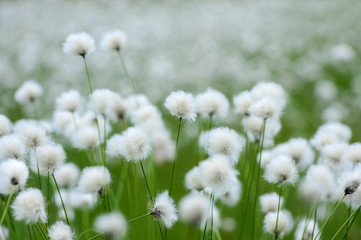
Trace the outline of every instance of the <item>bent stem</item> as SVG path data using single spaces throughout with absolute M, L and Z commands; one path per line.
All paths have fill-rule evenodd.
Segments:
M 88 69 L 87 62 L 85 56 L 83 56 L 84 63 L 87 77 L 88 84 L 90 92 L 91 95 L 93 93 L 93 89 L 91 84 L 90 77 Z
M 281 184 L 279 193 L 278 206 L 277 211 L 276 224 L 275 228 L 274 239 L 278 239 L 278 222 L 279 218 L 280 204 L 282 195 L 283 185 L 282 186 Z
M 177 157 L 178 147 L 180 132 L 181 130 L 182 118 L 179 118 L 179 122 L 178 126 L 176 142 L 176 147 L 174 160 L 172 166 L 171 180 L 170 183 L 169 194 L 171 197 L 172 188 L 173 184 L 173 180 L 175 168 Z
M 10 205 L 11 200 L 13 195 L 13 189 L 10 193 L 10 194 L 6 203 L 4 211 L 0 220 L 0 226 L 2 226 L 2 224 L 5 218 L 7 212 Z
M 135 218 L 131 220 L 127 221 L 127 224 L 131 223 L 135 221 L 146 217 L 151 215 L 152 214 L 149 213 L 145 214 L 141 216 Z
M 124 71 L 125 75 L 133 90 L 134 94 L 138 93 L 137 92 L 135 84 L 131 78 L 129 74 L 124 60 L 120 52 L 121 51 L 116 52 L 118 53 L 119 58 L 121 62 L 122 67 Z
M 55 177 L 53 173 L 52 176 L 52 177 L 56 186 L 57 191 L 61 200 L 62 205 L 66 219 L 68 225 L 70 226 L 70 225 L 66 209 L 63 199 L 61 195 L 60 190 L 59 188 Z

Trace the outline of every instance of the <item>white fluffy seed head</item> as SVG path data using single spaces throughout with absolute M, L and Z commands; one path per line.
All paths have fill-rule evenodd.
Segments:
M 361 164 L 361 143 L 353 143 L 347 147 L 343 153 L 341 161 L 346 162 L 350 162 L 355 165 L 357 165 Z
M 328 131 L 317 131 L 310 141 L 310 144 L 319 151 L 321 151 L 323 147 L 327 146 L 327 145 L 339 142 L 339 139 L 335 133 Z
M 84 57 L 95 49 L 95 42 L 93 38 L 88 34 L 84 32 L 79 32 L 81 33 L 77 33 L 71 34 L 66 38 L 64 43 L 63 44 L 63 50 L 64 52 L 69 54 L 78 55 Z
M 224 155 L 228 157 L 232 164 L 237 164 L 240 154 L 242 150 L 242 146 L 241 139 L 238 133 L 235 131 L 226 127 L 220 127 L 210 130 L 208 133 L 206 148 L 207 153 L 212 156 L 212 155 L 219 154 Z
M 197 95 L 195 99 L 196 105 L 196 109 L 197 113 L 203 116 L 210 117 L 214 117 L 212 116 L 223 118 L 227 116 L 229 109 L 229 103 L 227 99 L 224 95 L 224 94 L 218 91 L 217 91 L 210 88 L 204 92 L 200 94 Z
M 114 134 L 111 138 L 107 140 L 106 153 L 111 157 L 119 157 L 121 156 L 120 149 L 121 148 L 120 146 L 122 143 L 122 139 L 123 137 L 119 134 Z
M 50 240 L 70 240 L 74 239 L 74 234 L 71 229 L 68 225 L 61 221 L 59 221 L 57 222 L 49 228 L 49 234 Z
M 115 31 L 108 32 L 103 35 L 101 42 L 101 46 L 104 50 L 111 51 L 115 51 L 119 52 L 127 42 L 127 37 L 125 33 L 123 31 L 119 30 L 113 30 Z
M 79 92 L 75 90 L 69 90 L 69 91 L 61 93 L 59 97 L 56 100 L 56 106 L 57 110 L 64 111 L 68 111 L 73 113 L 78 110 L 81 104 L 81 97 Z
M 318 240 L 319 238 L 320 237 L 315 238 L 315 237 L 319 231 L 319 228 L 317 222 L 316 223 L 313 219 L 309 219 L 303 218 L 299 223 L 297 226 L 297 228 L 295 234 L 295 240 L 314 240 L 312 239 Z
M 68 126 L 70 124 L 74 124 L 75 127 L 74 118 L 74 117 L 77 118 L 73 114 L 67 111 L 60 111 L 58 110 L 53 113 L 52 126 L 55 132 L 61 134 L 65 134 L 65 130 Z
M 278 194 L 274 192 L 275 193 L 268 193 L 261 196 L 260 195 L 260 200 L 261 208 L 264 213 L 273 212 L 277 211 L 278 207 L 279 196 Z M 281 196 L 280 204 L 280 208 L 282 208 L 284 200 L 283 196 L 282 198 Z
M 83 170 L 79 180 L 78 186 L 80 191 L 84 192 L 91 193 L 97 192 L 101 194 L 105 188 L 111 181 L 111 176 L 107 168 L 106 168 L 102 166 L 96 166 L 92 167 L 88 167 Z
M 241 182 L 237 179 L 230 187 L 221 197 L 220 199 L 224 204 L 228 206 L 233 207 L 238 203 L 241 197 L 242 191 L 242 186 Z
M 21 104 L 32 103 L 43 94 L 43 89 L 41 85 L 35 81 L 33 80 L 28 80 L 23 83 L 15 93 L 15 100 L 19 103 Z
M 7 135 L 0 138 L 0 161 L 5 159 L 12 158 L 19 159 L 23 159 L 26 153 L 26 150 L 25 145 L 22 138 L 15 134 L 9 134 L 11 135 Z
M 361 167 L 356 167 L 355 169 L 348 171 L 343 172 L 338 178 L 337 181 L 337 188 L 336 190 L 337 194 L 337 198 L 341 199 L 344 195 L 344 202 L 348 205 L 352 207 L 357 208 L 361 203 Z
M 28 224 L 36 223 L 40 221 L 45 223 L 47 220 L 47 216 L 45 208 L 45 201 L 43 196 L 40 190 L 34 188 L 30 188 L 23 191 L 18 194 L 13 203 L 11 207 L 12 207 L 14 214 L 15 219 L 19 221 L 24 221 Z
M 19 134 L 22 137 L 27 149 L 32 150 L 45 144 L 48 140 L 47 132 L 44 126 L 36 122 L 24 120 L 24 121 L 20 120 L 15 124 L 14 129 L 15 133 Z
M 277 212 L 268 212 L 265 217 L 264 220 L 264 228 L 266 232 L 272 234 L 272 235 L 276 234 L 277 237 L 283 236 L 286 232 L 292 228 L 292 217 L 290 213 L 287 211 L 283 210 L 279 212 L 277 228 L 277 233 L 275 233 L 276 229 L 277 217 Z
M 155 163 L 160 164 L 162 164 L 168 162 L 173 161 L 175 153 L 175 144 L 173 140 L 171 138 L 169 133 L 165 130 L 161 131 L 157 131 L 152 137 L 152 144 L 154 155 L 154 159 Z
M 71 138 L 73 146 L 80 149 L 91 149 L 99 145 L 99 139 L 98 132 L 96 128 L 96 127 L 91 126 L 87 126 L 79 129 Z
M 9 159 L 0 163 L 0 194 L 6 194 L 15 193 L 20 190 L 24 188 L 27 180 L 29 176 L 29 172 L 27 167 L 25 163 L 16 159 Z
M 319 127 L 318 131 L 325 132 L 329 132 L 333 133 L 338 137 L 340 141 L 348 142 L 351 139 L 352 133 L 351 129 L 346 125 L 343 124 L 339 122 L 329 122 Z
M 139 127 L 131 127 L 122 133 L 120 141 L 119 151 L 122 156 L 128 161 L 132 161 L 137 162 L 143 160 L 145 160 L 148 156 L 151 150 L 151 147 L 149 138 L 147 134 L 144 130 Z
M 56 177 L 57 182 L 60 187 L 71 187 L 75 186 L 77 179 L 78 181 L 79 174 L 80 172 L 78 167 L 73 163 L 69 162 L 70 163 L 66 163 L 59 167 L 54 173 L 55 179 Z
M 0 137 L 10 134 L 10 133 L 12 129 L 12 124 L 10 120 L 4 115 L 0 114 Z
M 127 224 L 125 219 L 123 215 L 119 212 L 113 212 L 109 213 L 103 214 L 97 217 L 94 224 L 94 228 L 98 231 L 102 233 L 109 239 L 115 239 L 124 236 L 126 232 L 126 228 Z
M 273 117 L 277 118 L 280 117 L 284 107 L 284 102 L 278 100 L 273 97 L 267 96 L 264 97 L 254 102 L 249 108 L 249 113 L 252 115 L 260 117 L 264 119 L 273 118 Z
M 209 199 L 204 195 L 200 193 L 196 192 L 192 192 L 181 199 L 179 203 L 179 208 L 180 218 L 184 221 L 193 226 L 197 226 L 202 220 L 202 219 L 206 218 L 207 213 L 209 204 Z
M 189 190 L 193 190 L 200 191 L 204 189 L 204 186 L 201 179 L 200 169 L 197 165 L 196 167 L 194 167 L 189 171 L 186 173 L 185 178 L 185 185 Z
M 271 161 L 266 167 L 264 176 L 267 181 L 271 183 L 277 183 L 281 184 L 290 183 L 292 184 L 296 182 L 298 175 L 296 167 L 294 162 L 290 157 L 283 155 L 278 155 L 280 156 L 275 156 Z
M 171 115 L 172 115 L 180 119 L 182 119 L 190 121 L 194 121 L 196 117 L 195 108 L 195 102 L 192 94 L 181 91 L 175 91 L 177 92 L 172 92 L 165 100 L 164 106 L 170 111 Z
M 229 162 L 228 158 L 222 155 L 213 155 L 208 159 L 203 161 L 199 164 L 200 178 L 203 186 L 210 188 L 212 192 L 218 196 L 225 194 L 230 188 L 237 180 L 237 176 L 238 172 L 235 170 L 233 168 Z
M 233 103 L 235 108 L 235 112 L 238 113 L 245 115 L 249 115 L 249 110 L 250 106 L 254 103 L 254 100 L 251 93 L 248 91 L 244 91 L 233 97 Z
M 48 144 L 37 148 L 35 154 L 35 159 L 33 159 L 32 164 L 32 168 L 34 172 L 37 172 L 37 168 L 39 168 L 39 173 L 44 176 L 47 176 L 48 174 L 52 175 L 57 168 L 58 168 L 65 162 L 66 156 L 65 152 L 62 146 L 57 144 Z
M 109 103 L 107 112 L 107 116 L 111 121 L 116 122 L 124 119 L 127 113 L 127 107 L 126 102 L 119 94 L 115 93 L 114 92 L 112 99 L 113 100 Z
M 260 135 L 262 130 L 262 126 L 264 121 L 263 118 L 256 116 L 247 116 L 242 119 L 242 124 L 245 129 L 248 133 L 252 135 L 253 139 L 254 139 L 257 141 L 259 140 L 261 136 Z
M 178 220 L 177 211 L 177 210 L 174 204 L 174 200 L 169 196 L 168 191 L 165 191 L 159 194 L 158 194 L 154 203 L 151 210 L 150 215 L 154 216 L 156 219 L 164 224 L 166 228 L 170 229 L 177 220 Z
M 96 89 L 92 94 L 90 97 L 91 97 L 91 101 L 92 105 L 93 108 L 96 113 L 105 116 L 107 116 L 109 112 L 109 108 L 116 94 L 112 91 L 108 89 Z
M 255 101 L 257 101 L 267 96 L 272 97 L 278 101 L 283 105 L 285 104 L 286 100 L 286 95 L 284 89 L 279 85 L 273 82 L 261 82 L 254 86 L 251 91 L 252 97 Z

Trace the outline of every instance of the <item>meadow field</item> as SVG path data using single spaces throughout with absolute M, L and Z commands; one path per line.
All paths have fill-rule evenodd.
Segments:
M 312 240 L 361 239 L 361 124 L 361 2 L 356 0 L 305 1 L 279 0 L 239 1 L 179 1 L 83 1 L 0 1 L 0 157 L 0 240 L 143 239 L 254 240 L 279 239 Z

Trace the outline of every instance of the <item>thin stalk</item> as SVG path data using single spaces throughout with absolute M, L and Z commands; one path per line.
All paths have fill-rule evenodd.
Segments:
M 36 225 L 39 231 L 44 239 L 47 239 L 47 235 L 43 232 L 43 230 L 38 222 Z
M 108 208 L 108 212 L 111 212 L 110 198 L 109 195 L 110 197 L 109 192 L 109 188 L 110 187 L 106 186 L 106 195 Z
M 149 214 L 151 213 L 146 213 L 148 214 L 145 214 L 141 216 L 135 218 L 131 220 L 127 221 L 127 224 L 131 223 L 137 220 L 144 218 L 151 215 Z
M 13 195 L 13 191 L 11 191 L 9 195 L 8 199 L 6 203 L 4 211 L 0 220 L 0 226 L 2 226 L 3 222 L 8 211 L 8 209 L 10 205 L 11 200 Z
M 37 174 L 38 182 L 40 190 L 42 190 L 41 180 L 39 167 L 38 162 L 36 158 L 36 148 L 34 148 L 34 154 L 37 167 Z M 29 156 L 30 158 L 30 155 Z
M 121 51 L 118 51 L 118 55 L 121 62 L 122 67 L 126 76 L 126 77 L 132 88 L 135 95 L 137 92 L 136 87 L 134 82 L 131 78 L 129 74 L 124 60 L 120 52 Z
M 211 234 L 210 239 L 212 240 L 213 238 L 213 229 L 214 221 L 213 216 L 214 200 L 214 194 L 212 194 L 211 197 Z
M 344 195 L 336 204 L 333 209 L 331 213 L 328 217 L 324 223 L 321 227 L 318 233 L 315 238 L 316 240 L 317 238 L 323 231 L 327 225 L 330 220 L 331 216 L 332 217 L 336 210 L 339 206 L 345 197 L 347 195 Z
M 344 223 L 338 230 L 334 235 L 332 239 L 330 240 L 334 240 L 336 237 L 350 220 L 351 220 L 351 219 L 355 214 L 355 219 L 360 210 L 361 206 L 353 212 L 351 216 L 347 218 L 347 219 Z
M 98 135 L 99 141 L 99 145 L 101 152 L 101 156 L 103 164 L 104 167 L 106 164 L 104 157 L 104 149 L 103 144 L 101 138 L 101 134 L 99 124 L 97 116 L 95 119 L 97 128 Z M 105 119 L 104 120 L 105 122 Z
M 344 238 L 347 240 L 348 236 L 348 234 L 349 228 L 347 223 L 347 227 L 345 233 Z M 349 218 L 351 214 L 351 206 L 349 206 L 348 211 L 348 216 L 347 217 Z
M 53 173 L 52 176 L 52 177 L 56 186 L 56 188 L 58 192 L 59 196 L 61 200 L 62 206 L 65 214 L 66 220 L 68 225 L 70 226 L 70 225 L 66 209 L 63 199 L 61 195 L 60 190 L 59 188 L 55 177 Z
M 210 114 L 210 118 L 209 123 L 208 130 L 211 130 L 213 122 L 213 114 Z
M 106 118 L 104 115 L 104 132 L 103 136 L 104 135 L 103 147 L 103 151 L 104 157 L 103 155 L 104 161 L 103 159 L 104 165 L 105 167 L 106 159 L 106 149 L 107 141 L 106 126 Z
M 30 240 L 32 240 L 32 236 L 29 225 L 27 225 L 27 228 Z
M 176 143 L 176 147 L 175 156 L 173 161 L 171 177 L 169 192 L 170 197 L 171 195 L 173 183 L 173 180 L 175 168 L 177 157 L 178 147 L 180 132 L 181 130 L 182 118 L 180 118 L 179 121 L 177 133 Z
M 102 233 L 100 233 L 88 239 L 91 240 L 95 239 L 101 236 L 102 235 L 104 234 Z
M 279 195 L 278 206 L 277 211 L 276 224 L 275 228 L 274 239 L 278 239 L 278 223 L 279 217 L 280 205 L 282 194 L 283 185 L 281 185 L 280 188 Z
M 316 223 L 317 219 L 317 211 L 318 207 L 316 202 L 316 204 L 314 214 L 314 220 L 313 218 L 314 222 L 314 223 L 312 231 L 311 239 L 313 239 L 315 229 L 317 222 Z
M 90 92 L 91 95 L 93 93 L 93 89 L 91 84 L 90 77 L 88 69 L 87 62 L 85 56 L 83 56 L 84 63 L 87 77 L 88 84 Z
M 50 223 L 50 201 L 51 203 L 50 198 L 50 175 L 48 171 L 47 178 L 47 201 L 48 199 L 47 209 L 49 221 L 49 225 Z
M 144 169 L 142 162 L 141 160 L 140 163 L 142 171 L 146 185 L 150 199 L 153 205 L 153 203 L 154 203 L 152 195 L 150 189 L 146 175 Z
M 96 233 L 97 231 L 93 229 L 86 229 L 88 230 L 84 230 L 81 234 L 80 233 L 76 239 L 79 240 L 88 233 L 91 232 L 92 232 Z
M 203 231 L 203 238 L 201 239 L 205 240 L 207 227 L 208 223 L 208 215 L 212 209 L 212 192 L 210 198 L 210 203 L 207 211 L 207 215 L 205 219 L 206 219 L 205 221 L 205 225 Z
M 360 211 L 361 206 L 355 211 L 357 211 L 356 214 L 352 220 L 350 224 L 347 225 L 347 230 L 343 238 L 344 239 L 348 238 L 347 237 L 348 232 L 351 227 L 357 216 Z

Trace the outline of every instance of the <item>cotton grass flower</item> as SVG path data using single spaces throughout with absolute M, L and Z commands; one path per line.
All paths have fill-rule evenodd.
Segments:
M 57 222 L 49 228 L 49 234 L 50 240 L 70 240 L 74 239 L 74 234 L 69 226 L 61 221 L 59 221 Z
M 32 150 L 45 144 L 48 140 L 46 129 L 38 123 L 37 122 L 27 121 L 18 121 L 14 127 L 14 131 L 22 137 L 27 149 Z
M 358 167 L 354 169 L 353 170 L 344 172 L 337 180 L 337 187 L 336 191 L 339 199 L 344 196 L 344 202 L 348 205 L 356 209 L 358 207 L 361 205 L 361 186 L 360 188 L 361 180 L 361 168 L 359 167 Z
M 209 88 L 204 92 L 200 94 L 197 95 L 195 99 L 196 105 L 197 113 L 203 116 L 210 117 L 214 117 L 212 116 L 223 118 L 227 116 L 229 109 L 229 103 L 227 99 L 224 95 L 224 94 L 218 91 Z
M 179 208 L 180 218 L 184 221 L 193 226 L 197 226 L 201 221 L 207 217 L 207 214 L 209 206 L 209 199 L 204 195 L 200 193 L 194 192 L 192 192 L 181 199 L 179 203 Z
M 277 212 L 278 208 L 279 196 L 278 194 L 274 192 L 275 193 L 268 193 L 261 196 L 260 197 L 260 202 L 261 208 L 264 213 L 273 212 Z M 281 196 L 280 203 L 280 208 L 282 208 L 284 200 L 283 196 L 282 198 Z
M 125 33 L 123 31 L 119 30 L 115 30 L 104 34 L 101 41 L 101 46 L 104 50 L 111 51 L 115 51 L 119 52 L 127 42 L 127 37 Z
M 249 108 L 249 113 L 252 115 L 260 117 L 264 119 L 273 118 L 273 117 L 278 118 L 281 114 L 284 107 L 284 103 L 274 98 L 269 96 L 266 96 L 253 103 Z
M 98 114 L 105 116 L 107 116 L 109 111 L 109 107 L 115 95 L 115 93 L 108 89 L 97 89 L 92 93 L 91 98 L 91 100 L 92 106 L 95 112 Z
M 35 81 L 33 80 L 26 80 L 21 86 L 15 93 L 15 99 L 18 103 L 23 104 L 32 103 L 37 99 L 43 94 L 43 89 L 41 85 Z
M 72 137 L 71 140 L 74 147 L 81 149 L 91 149 L 99 145 L 99 139 L 98 132 L 96 128 L 97 127 L 88 126 L 80 128 Z
M 170 138 L 170 134 L 165 130 L 163 131 L 157 131 L 152 137 L 152 144 L 154 156 L 154 162 L 158 164 L 162 164 L 164 163 L 173 161 L 175 154 L 175 145 L 174 141 Z
M 33 159 L 32 164 L 32 168 L 34 172 L 37 172 L 37 168 L 39 168 L 39 173 L 44 176 L 47 176 L 48 174 L 52 175 L 56 169 L 62 165 L 65 161 L 66 157 L 65 152 L 62 146 L 57 144 L 48 144 L 41 147 L 38 147 L 35 154 L 35 159 Z
M 89 54 L 94 50 L 95 46 L 95 42 L 93 38 L 88 34 L 84 32 L 83 32 L 71 34 L 65 39 L 63 46 L 63 50 L 64 52 L 69 54 L 78 55 L 84 57 L 88 54 Z
M 62 165 L 54 172 L 54 175 L 57 180 L 58 185 L 61 187 L 71 187 L 75 186 L 77 180 L 79 176 L 79 168 L 73 163 L 69 162 Z
M 25 145 L 22 139 L 18 135 L 14 134 L 9 134 L 11 135 L 7 135 L 0 138 L 0 161 L 5 159 L 12 158 L 19 159 L 23 159 L 26 153 L 26 150 Z
M 44 223 L 47 221 L 47 216 L 45 208 L 45 201 L 43 196 L 40 190 L 34 188 L 30 188 L 23 191 L 18 194 L 13 203 L 11 207 L 12 207 L 15 219 L 19 221 L 24 221 L 28 224 L 36 223 L 40 221 Z
M 12 124 L 10 120 L 4 115 L 0 114 L 0 137 L 10 134 L 10 133 L 12 129 Z
M 119 134 L 115 134 L 107 141 L 106 152 L 107 154 L 112 157 L 119 157 L 121 156 L 120 149 L 120 145 L 121 147 L 123 137 Z
M 319 237 L 315 238 L 318 232 L 319 232 L 319 228 L 317 222 L 316 222 L 312 219 L 307 219 L 303 218 L 299 223 L 295 232 L 295 240 L 308 240 L 319 239 Z
M 354 143 L 350 145 L 344 150 L 341 160 L 341 161 L 346 162 L 350 162 L 355 165 L 357 165 L 361 163 L 361 143 Z
M 264 220 L 264 228 L 266 232 L 272 234 L 276 236 L 276 238 L 281 237 L 286 233 L 292 228 L 292 219 L 291 214 L 287 211 L 279 211 L 278 221 L 278 225 L 277 222 L 277 212 L 268 212 L 265 217 Z M 276 223 L 277 225 L 277 233 L 276 230 Z
M 282 105 L 284 105 L 286 100 L 286 94 L 284 90 L 281 86 L 276 83 L 272 82 L 260 82 L 252 88 L 251 92 L 253 100 L 257 101 L 267 96 L 276 99 Z
M 254 103 L 254 100 L 251 93 L 248 91 L 244 91 L 233 97 L 233 103 L 235 108 L 235 112 L 238 113 L 248 116 L 249 114 L 249 110 L 250 106 Z
M 241 197 L 242 191 L 242 185 L 240 181 L 236 180 L 233 184 L 220 198 L 220 199 L 224 204 L 228 206 L 233 207 L 238 203 Z
M 267 181 L 271 183 L 278 183 L 281 185 L 287 183 L 289 183 L 294 184 L 298 177 L 298 175 L 296 167 L 294 161 L 289 157 L 284 155 L 280 155 L 273 158 L 270 163 L 266 166 L 264 176 Z
M 186 173 L 185 178 L 185 185 L 189 190 L 193 190 L 200 191 L 204 189 L 204 187 L 203 183 L 201 179 L 202 177 L 200 172 L 200 168 L 197 166 L 195 167 L 194 167 L 189 171 Z
M 14 193 L 24 188 L 26 183 L 29 176 L 29 171 L 25 163 L 16 159 L 9 159 L 0 163 L 0 194 L 9 194 Z
M 111 176 L 107 168 L 106 168 L 102 166 L 96 166 L 92 167 L 88 167 L 83 170 L 78 183 L 79 189 L 80 190 L 87 193 L 98 192 L 96 193 L 102 194 L 107 185 L 111 182 Z
M 127 161 L 131 161 L 138 162 L 146 159 L 151 151 L 151 147 L 150 143 L 149 138 L 145 131 L 138 127 L 131 127 L 124 131 L 121 136 L 123 137 L 120 140 L 119 152 Z
M 189 93 L 187 93 L 183 91 L 175 91 L 177 92 L 172 92 L 165 100 L 164 106 L 169 110 L 171 114 L 181 120 L 182 119 L 190 121 L 194 121 L 196 117 L 195 108 L 195 103 L 193 95 Z
M 168 191 L 165 191 L 157 195 L 156 199 L 153 206 L 152 207 L 150 214 L 151 215 L 164 224 L 166 228 L 170 229 L 177 220 L 178 220 L 177 211 L 177 210 L 174 204 L 174 200 L 169 196 Z
M 75 90 L 71 90 L 66 92 L 61 93 L 59 97 L 56 100 L 56 104 L 57 110 L 66 111 L 73 113 L 78 110 L 81 104 L 81 97 L 79 92 Z
M 210 188 L 213 193 L 219 196 L 226 193 L 230 188 L 237 180 L 237 176 L 238 172 L 234 170 L 229 162 L 228 158 L 222 155 L 214 155 L 208 159 L 203 161 L 199 164 L 200 178 L 203 185 Z
M 126 221 L 123 215 L 119 212 L 111 212 L 113 213 L 109 213 L 103 214 L 97 217 L 94 224 L 94 228 L 105 235 L 107 239 L 115 239 L 118 237 L 122 237 L 125 235 L 126 231 Z

